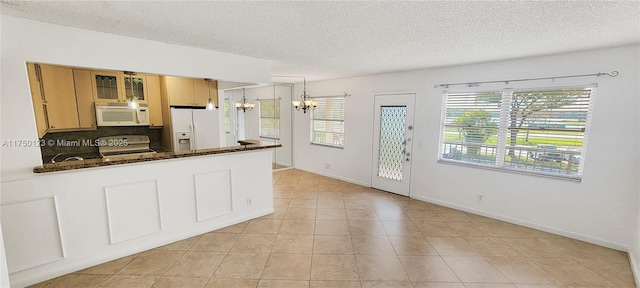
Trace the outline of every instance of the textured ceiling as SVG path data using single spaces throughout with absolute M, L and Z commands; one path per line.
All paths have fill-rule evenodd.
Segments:
M 273 60 L 273 75 L 303 75 L 312 80 L 381 73 L 386 72 L 518 58 L 640 43 L 640 1 L 621 2 L 572 1 L 558 2 L 527 1 L 511 2 L 269 2 L 203 2 L 95 1 L 71 2 L 49 1 L 39 2 L 17 1 L 2 1 L 2 14 L 110 33 Z

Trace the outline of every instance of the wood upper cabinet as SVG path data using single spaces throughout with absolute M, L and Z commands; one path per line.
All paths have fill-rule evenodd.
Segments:
M 164 80 L 163 82 L 169 101 L 169 105 L 174 106 L 194 106 L 194 79 L 192 78 L 177 77 L 171 76 L 163 76 Z
M 163 126 L 162 103 L 161 98 L 161 94 L 160 77 L 157 75 L 146 75 L 147 98 L 149 111 L 149 123 L 151 127 L 158 127 Z
M 73 69 L 74 83 L 78 115 L 79 128 L 96 128 L 96 118 L 91 77 L 91 73 L 89 70 Z
M 145 103 L 147 102 L 146 79 L 145 74 L 127 75 L 123 72 L 113 71 L 105 71 L 93 70 L 91 73 L 91 77 L 94 101 L 98 103 L 121 102 L 126 102 L 128 96 L 134 95 L 140 102 Z
M 39 71 L 40 67 L 33 63 L 27 63 L 27 68 L 30 87 L 37 129 L 38 137 L 41 138 L 46 134 L 48 127 L 44 103 L 45 102 L 39 75 Z
M 79 128 L 78 114 L 74 84 L 73 70 L 70 68 L 46 65 L 40 65 L 40 78 L 45 101 L 44 104 L 48 122 L 48 129 L 62 130 Z

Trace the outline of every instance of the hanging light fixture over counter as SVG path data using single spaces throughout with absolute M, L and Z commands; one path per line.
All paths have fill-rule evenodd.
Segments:
M 241 109 L 246 112 L 247 110 L 252 111 L 255 106 L 255 104 L 253 103 L 249 103 L 247 99 L 246 100 L 245 88 L 243 88 L 243 96 L 240 102 L 236 102 L 235 105 L 237 109 Z
M 302 76 L 304 85 L 303 88 L 303 93 L 301 96 L 302 101 L 295 101 L 297 100 L 292 101 L 292 103 L 296 109 L 298 112 L 301 108 L 305 114 L 307 110 L 314 110 L 317 106 L 318 105 L 317 101 L 313 100 L 306 92 L 306 78 Z
M 212 100 L 211 95 L 211 91 L 210 82 L 213 80 L 209 78 L 207 78 L 203 79 L 207 82 L 208 90 L 208 95 L 209 97 L 206 104 L 205 109 L 208 110 L 215 110 L 218 108 Z

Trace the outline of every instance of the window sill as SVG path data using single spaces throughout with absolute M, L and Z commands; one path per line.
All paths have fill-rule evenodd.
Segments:
M 340 149 L 344 149 L 344 147 L 343 146 L 339 146 L 327 144 L 319 143 L 310 142 L 311 145 L 315 145 L 320 146 L 328 147 Z
M 574 176 L 554 174 L 541 172 L 532 172 L 534 171 L 516 169 L 501 167 L 490 166 L 488 165 L 474 164 L 456 161 L 446 160 L 440 159 L 436 162 L 440 164 L 445 164 L 475 168 L 504 172 L 518 174 L 534 176 L 561 180 L 575 182 L 581 182 L 582 176 Z
M 280 138 L 278 137 L 271 137 L 263 136 L 259 136 L 259 138 L 264 139 L 276 140 L 280 140 Z

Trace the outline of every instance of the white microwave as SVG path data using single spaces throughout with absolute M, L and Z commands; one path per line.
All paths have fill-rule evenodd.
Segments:
M 112 103 L 108 104 L 96 104 L 96 114 L 97 126 L 149 126 L 149 112 L 147 106 L 141 104 L 139 108 L 133 109 L 127 107 L 126 103 Z

